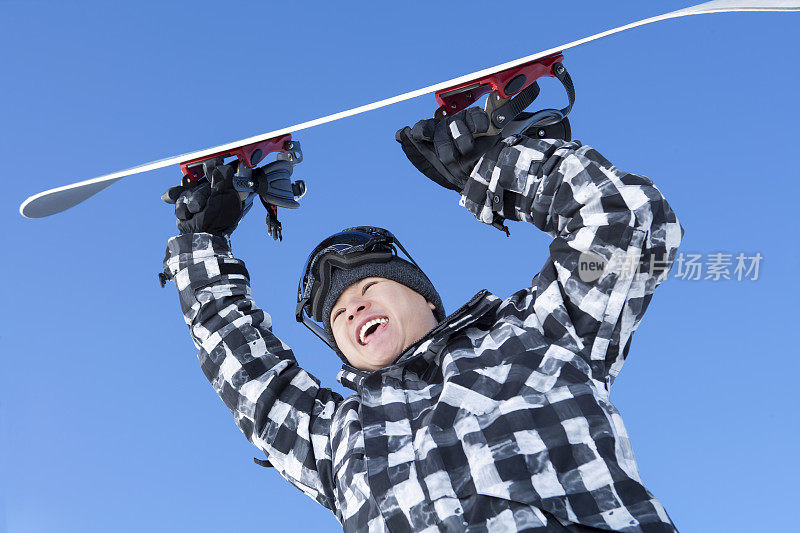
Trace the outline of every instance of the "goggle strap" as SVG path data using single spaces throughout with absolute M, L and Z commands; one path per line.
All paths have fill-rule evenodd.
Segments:
M 423 269 L 422 270 L 413 258 L 397 239 L 393 239 L 394 244 L 396 244 L 400 249 L 417 268 L 431 285 L 434 286 L 432 282 L 425 273 Z
M 337 352 L 338 350 L 337 346 L 328 339 L 323 328 L 321 327 L 310 318 L 302 314 L 302 322 L 307 328 L 324 342 L 332 349 Z

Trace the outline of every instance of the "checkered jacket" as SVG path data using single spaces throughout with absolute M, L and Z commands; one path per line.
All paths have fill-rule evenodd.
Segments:
M 338 380 L 357 392 L 345 400 L 298 366 L 291 349 L 273 334 L 270 317 L 254 304 L 244 263 L 232 256 L 227 239 L 202 233 L 177 236 L 168 243 L 164 273 L 176 282 L 185 319 L 198 350 L 202 369 L 248 439 L 263 451 L 281 476 L 336 514 L 345 531 L 581 531 L 606 530 L 640 532 L 675 531 L 665 509 L 643 486 L 623 421 L 609 399 L 609 387 L 623 364 L 632 337 L 657 285 L 664 280 L 683 233 L 670 207 L 650 179 L 618 170 L 593 149 L 576 142 L 510 137 L 477 164 L 460 202 L 485 223 L 506 219 L 528 221 L 553 237 L 549 257 L 530 285 L 503 300 L 483 290 L 400 356 L 394 365 L 369 373 L 345 366 Z M 605 268 L 594 281 L 581 278 L 581 258 L 587 254 L 604 262 Z

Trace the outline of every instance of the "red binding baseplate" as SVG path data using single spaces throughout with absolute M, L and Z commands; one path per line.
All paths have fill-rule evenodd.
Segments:
M 291 134 L 286 134 L 281 136 L 253 143 L 228 150 L 189 160 L 180 163 L 180 168 L 183 176 L 188 176 L 189 181 L 196 181 L 204 176 L 204 171 L 202 162 L 219 157 L 227 157 L 236 156 L 239 160 L 250 168 L 254 168 L 267 154 L 274 152 L 286 152 L 285 145 L 286 141 L 291 141 Z
M 534 82 L 539 78 L 545 76 L 555 77 L 552 71 L 553 64 L 563 61 L 563 56 L 561 52 L 482 77 L 436 92 L 435 97 L 440 106 L 439 110 L 445 115 L 450 115 L 467 108 L 482 96 L 496 90 L 503 99 L 509 98 Z

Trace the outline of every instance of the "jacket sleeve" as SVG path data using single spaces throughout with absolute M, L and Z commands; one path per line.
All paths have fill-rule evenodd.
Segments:
M 330 430 L 333 415 L 342 397 L 328 389 L 321 388 L 317 379 L 299 367 L 289 347 L 272 334 L 270 317 L 253 303 L 250 292 L 249 277 L 243 263 L 231 255 L 228 239 L 203 233 L 181 235 L 170 239 L 164 263 L 164 275 L 176 282 L 183 314 L 198 352 L 203 372 L 223 401 L 232 412 L 240 429 L 251 442 L 265 452 L 270 462 L 283 477 L 323 505 L 335 511 L 332 478 Z
M 633 333 L 639 324 L 656 287 L 666 279 L 683 233 L 674 213 L 660 192 L 648 178 L 620 171 L 593 149 L 580 143 L 512 136 L 485 155 L 475 168 L 462 194 L 461 203 L 481 221 L 490 224 L 505 219 L 527 221 L 553 237 L 549 257 L 529 288 L 517 293 L 510 298 L 501 312 L 519 321 L 522 327 L 537 327 L 549 341 L 581 356 L 588 365 L 591 377 L 609 386 L 620 371 Z

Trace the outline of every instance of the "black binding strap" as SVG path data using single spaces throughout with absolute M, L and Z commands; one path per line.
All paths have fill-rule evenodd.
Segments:
M 539 84 L 535 81 L 505 103 L 494 110 L 491 114 L 491 121 L 493 125 L 501 130 L 510 122 L 514 120 L 519 115 L 530 105 L 535 101 L 540 91 Z
M 547 131 L 547 135 L 556 135 L 552 138 L 562 138 L 566 135 L 570 135 L 568 123 L 566 118 L 575 103 L 575 91 L 573 82 L 566 68 L 559 62 L 552 66 L 552 75 L 561 82 L 568 96 L 568 105 L 561 109 L 548 108 L 533 112 L 524 112 L 523 110 L 532 103 L 531 96 L 538 95 L 539 90 L 538 85 L 535 90 L 530 90 L 537 82 L 533 84 L 492 113 L 492 122 L 502 130 L 502 135 L 509 135 L 517 132 L 531 125 L 535 125 L 539 127 L 556 126 L 554 131 Z M 497 116 L 503 116 L 502 127 L 497 120 Z

